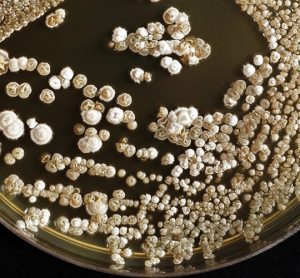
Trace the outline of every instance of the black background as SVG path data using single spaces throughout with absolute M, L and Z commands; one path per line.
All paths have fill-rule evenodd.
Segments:
M 23 241 L 2 226 L 0 226 L 0 259 L 1 273 L 5 273 L 5 277 L 32 278 L 39 277 L 48 278 L 60 277 L 58 278 L 71 277 L 105 277 L 112 278 L 113 276 L 106 275 L 83 269 L 64 262 L 57 259 L 42 252 Z M 211 278 L 244 278 L 248 277 L 263 278 L 296 278 L 300 277 L 300 237 L 298 233 L 283 243 L 264 253 L 249 260 L 228 268 L 205 274 L 192 277 Z
M 114 84 L 118 81 L 123 90 L 128 81 L 128 70 L 130 63 L 144 64 L 144 57 L 136 57 L 131 62 L 132 56 L 126 55 L 116 55 L 111 51 L 101 52 L 100 44 L 107 36 L 106 32 L 122 22 L 126 22 L 127 26 L 139 26 L 141 19 L 150 20 L 160 12 L 155 9 L 163 9 L 163 6 L 154 6 L 150 10 L 147 6 L 139 5 L 139 16 L 128 17 L 126 10 L 132 8 L 126 5 L 134 5 L 133 1 L 115 0 L 118 5 L 124 5 L 118 11 L 114 10 L 114 17 L 109 19 L 110 15 L 109 8 L 115 9 L 110 1 L 90 1 L 88 6 L 85 6 L 85 11 L 90 17 L 84 21 L 78 20 L 82 15 L 82 1 L 78 0 L 66 1 L 65 7 L 69 13 L 65 24 L 55 31 L 46 29 L 41 21 L 34 22 L 31 27 L 15 34 L 11 39 L 4 42 L 2 46 L 12 51 L 14 55 L 30 55 L 42 59 L 51 58 L 52 65 L 58 69 L 62 62 L 69 64 L 75 64 L 94 81 L 99 79 L 99 72 L 90 66 L 94 60 L 102 62 L 101 82 L 110 82 Z M 231 5 L 221 5 L 224 1 L 214 0 L 198 1 L 199 7 L 191 10 L 184 7 L 190 5 L 185 1 L 181 1 L 180 8 L 190 11 L 194 21 L 194 32 L 198 34 L 203 34 L 206 39 L 214 45 L 214 54 L 202 67 L 186 70 L 179 76 L 172 79 L 174 87 L 182 86 L 182 80 L 188 82 L 195 91 L 190 91 L 190 95 L 194 97 L 188 100 L 194 104 L 202 103 L 201 112 L 211 108 L 211 103 L 215 103 L 217 97 L 221 98 L 220 92 L 224 91 L 232 80 L 236 70 L 240 74 L 239 66 L 247 60 L 255 52 L 263 52 L 265 46 L 261 41 L 257 43 L 257 29 L 251 19 L 239 14 L 239 9 L 235 6 L 233 0 Z M 20 278 L 51 277 L 112 277 L 106 275 L 79 268 L 50 256 L 36 249 L 20 239 L 0 225 L 0 277 Z M 264 278 L 300 278 L 300 238 L 299 233 L 273 249 L 243 263 L 218 271 L 197 276 L 203 278 L 243 278 L 247 277 Z M 174 104 L 179 103 L 183 104 L 183 99 L 179 98 L 178 94 L 161 94 L 159 90 L 152 89 L 155 84 L 161 88 L 169 88 L 170 82 L 163 71 L 155 77 L 158 82 L 146 87 L 136 87 L 136 98 L 140 97 L 143 102 L 149 103 L 149 99 L 153 102 L 153 106 L 159 106 L 152 100 L 157 99 L 156 94 L 160 94 L 160 101 L 170 101 L 171 96 Z M 119 66 L 123 65 L 118 74 L 106 69 L 114 63 Z M 205 74 L 211 74 L 211 68 L 223 73 L 214 77 L 214 83 Z M 86 31 L 80 33 L 80 41 L 77 33 L 71 31 L 76 27 Z M 197 78 L 191 79 L 192 74 L 198 75 L 201 70 L 201 83 Z M 37 47 L 32 47 L 29 39 L 30 33 L 32 40 L 36 42 Z M 45 43 L 49 48 L 53 47 L 57 51 L 51 51 L 51 57 Z M 86 55 L 82 58 L 86 51 L 92 51 L 95 55 Z M 210 94 L 203 94 L 201 99 L 201 93 L 206 91 L 208 87 Z M 147 60 L 147 67 L 152 66 L 151 61 Z M 153 107 L 149 104 L 146 108 L 153 111 Z M 107 9 L 98 16 L 105 5 Z M 165 5 L 169 5 L 176 1 L 168 1 Z M 212 9 L 216 17 L 210 16 Z M 206 11 L 201 13 L 201 17 L 196 16 L 202 11 Z M 241 25 L 248 29 L 240 29 Z M 83 44 L 84 40 L 91 43 Z M 222 70 L 226 64 L 226 71 Z M 107 24 L 104 29 L 103 23 Z M 153 67 L 157 66 L 155 61 Z M 222 32 L 217 32 L 221 28 Z M 120 79 L 125 81 L 120 83 Z M 246 36 L 247 40 L 242 39 Z M 240 49 L 236 52 L 236 48 Z

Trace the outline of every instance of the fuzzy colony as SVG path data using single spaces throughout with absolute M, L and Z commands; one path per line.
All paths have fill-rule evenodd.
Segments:
M 148 129 L 157 140 L 167 140 L 171 143 L 184 147 L 185 151 L 177 157 L 170 153 L 163 154 L 153 146 L 134 146 L 126 136 L 115 142 L 116 151 L 129 159 L 138 159 L 142 161 L 160 159 L 161 165 L 171 169 L 168 176 L 140 171 L 133 175 L 127 174 L 126 169 L 117 169 L 111 165 L 88 158 L 86 154 L 99 152 L 106 141 L 110 140 L 110 130 L 99 128 L 104 120 L 112 125 L 126 125 L 128 129 L 134 131 L 138 125 L 135 113 L 129 108 L 134 98 L 128 93 L 118 94 L 109 84 L 99 88 L 89 83 L 85 74 L 75 74 L 70 67 L 63 68 L 59 74 L 51 75 L 51 65 L 45 62 L 38 63 L 34 58 L 13 58 L 4 50 L 0 50 L 0 73 L 25 71 L 34 71 L 49 78 L 49 86 L 40 93 L 40 101 L 48 106 L 55 101 L 55 92 L 72 87 L 82 91 L 83 99 L 80 109 L 82 122 L 74 125 L 74 133 L 79 136 L 78 147 L 83 157 L 72 157 L 57 153 L 42 155 L 41 162 L 47 171 L 54 174 L 63 171 L 73 183 L 82 175 L 112 179 L 119 177 L 128 188 L 150 183 L 158 188 L 153 195 L 146 193 L 133 199 L 126 196 L 126 187 L 114 189 L 112 196 L 98 190 L 82 196 L 80 188 L 70 185 L 48 185 L 41 179 L 26 184 L 16 173 L 3 179 L 2 188 L 4 194 L 13 197 L 21 195 L 34 205 L 39 197 L 73 210 L 84 206 L 89 218 L 69 218 L 63 216 L 53 220 L 59 232 L 75 236 L 101 234 L 106 236 L 107 247 L 111 252 L 111 258 L 114 263 L 121 266 L 137 251 L 132 248 L 132 241 L 142 242 L 141 247 L 146 256 L 145 267 L 156 266 L 166 254 L 171 254 L 175 265 L 192 258 L 195 248 L 201 247 L 205 259 L 213 259 L 215 251 L 221 248 L 226 237 L 238 234 L 243 235 L 248 243 L 257 242 L 265 220 L 272 212 L 285 210 L 294 195 L 300 200 L 299 156 L 300 138 L 299 128 L 300 120 L 299 78 L 300 6 L 299 1 L 280 0 L 260 1 L 235 0 L 242 10 L 253 18 L 269 45 L 270 53 L 266 56 L 258 54 L 242 68 L 244 78 L 233 83 L 224 95 L 224 106 L 235 113 L 216 113 L 201 115 L 196 107 L 179 107 L 173 110 L 160 106 L 156 119 L 149 123 Z M 163 56 L 160 63 L 172 74 L 179 73 L 183 63 L 194 66 L 210 55 L 210 46 L 200 39 L 186 36 L 192 31 L 188 15 L 172 7 L 162 15 L 172 40 L 162 40 L 166 28 L 160 23 L 149 23 L 148 28 L 141 28 L 129 35 L 124 28 L 118 27 L 113 32 L 113 45 L 116 51 L 130 50 L 141 55 Z M 0 113 L 0 130 L 8 140 L 17 140 L 23 136 L 26 125 L 30 130 L 30 136 L 34 144 L 45 145 L 56 139 L 51 127 L 45 123 L 38 123 L 35 118 L 23 120 L 15 111 L 6 110 Z M 32 207 L 25 211 L 23 219 L 15 223 L 20 230 L 34 233 L 49 224 L 51 215 L 49 209 Z M 27 83 L 20 84 L 12 82 L 5 87 L 8 97 L 23 98 L 31 97 L 31 86 Z M 12 165 L 25 156 L 25 151 L 21 146 L 4 155 L 5 164 Z M 139 82 L 145 81 L 145 71 L 131 71 L 131 77 Z M 7 26 L 0 29 L 2 41 L 12 32 Z M 114 101 L 117 105 L 107 110 L 105 105 Z M 161 221 L 154 221 L 156 214 L 164 215 Z M 242 209 L 248 212 L 246 217 L 242 217 L 239 213 Z M 133 214 L 125 213 L 130 207 L 137 212 Z M 231 178 L 229 183 L 223 181 L 229 174 Z M 48 24 L 55 24 L 49 19 Z

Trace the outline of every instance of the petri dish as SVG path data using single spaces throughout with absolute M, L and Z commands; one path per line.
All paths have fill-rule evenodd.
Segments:
M 119 168 L 125 167 L 129 174 L 141 169 L 148 171 L 156 170 L 163 175 L 167 175 L 170 169 L 163 169 L 158 162 L 146 162 L 142 164 L 137 160 L 130 161 L 113 150 L 115 143 L 122 137 L 128 137 L 135 145 L 146 146 L 154 145 L 162 152 L 173 152 L 178 155 L 182 149 L 167 142 L 155 141 L 145 126 L 155 119 L 158 108 L 162 105 L 174 108 L 181 106 L 196 106 L 201 114 L 212 113 L 216 111 L 226 112 L 223 103 L 224 94 L 232 82 L 242 78 L 241 67 L 257 53 L 264 55 L 269 52 L 267 42 L 252 19 L 241 11 L 239 6 L 232 1 L 221 0 L 185 1 L 174 0 L 151 4 L 146 1 L 120 0 L 102 1 L 90 0 L 88 5 L 81 0 L 64 1 L 61 6 L 67 10 L 66 21 L 58 28 L 54 30 L 47 29 L 44 24 L 44 17 L 31 24 L 0 44 L 0 48 L 6 49 L 13 56 L 35 57 L 39 61 L 48 61 L 51 65 L 51 71 L 55 73 L 65 66 L 70 66 L 77 73 L 84 73 L 92 84 L 99 86 L 110 84 L 119 92 L 130 92 L 134 100 L 131 109 L 136 113 L 139 123 L 138 134 L 130 132 L 123 127 L 113 128 L 111 139 L 98 154 L 89 156 L 98 161 L 104 161 Z M 15 223 L 24 216 L 24 211 L 31 206 L 26 199 L 20 197 L 12 198 L 0 192 L 0 220 L 2 224 L 29 243 L 52 255 L 77 265 L 98 271 L 117 275 L 146 277 L 156 275 L 160 277 L 188 275 L 205 272 L 237 263 L 265 251 L 289 237 L 300 229 L 300 203 L 296 198 L 292 198 L 284 211 L 277 211 L 264 219 L 264 227 L 257 242 L 248 245 L 242 236 L 238 235 L 226 237 L 222 248 L 215 252 L 216 258 L 204 260 L 200 250 L 196 249 L 193 258 L 179 265 L 174 265 L 170 256 L 165 257 L 160 264 L 151 269 L 144 269 L 145 254 L 137 248 L 132 257 L 126 260 L 126 264 L 122 267 L 113 264 L 103 236 L 86 236 L 76 237 L 60 233 L 51 221 L 50 225 L 31 237 L 17 230 Z M 5 166 L 1 160 L 0 179 L 16 172 L 24 181 L 31 183 L 38 179 L 44 179 L 49 184 L 63 183 L 70 184 L 64 173 L 54 175 L 47 173 L 39 161 L 41 154 L 59 152 L 73 157 L 80 154 L 76 146 L 78 138 L 72 133 L 74 124 L 80 121 L 79 107 L 83 96 L 72 88 L 58 93 L 54 105 L 42 105 L 39 101 L 38 96 L 42 89 L 46 88 L 48 80 L 31 73 L 26 72 L 15 75 L 10 73 L 0 77 L 1 98 L 0 109 L 14 109 L 25 119 L 34 117 L 51 125 L 55 131 L 55 140 L 49 145 L 40 148 L 32 144 L 27 133 L 19 142 L 7 142 L 1 134 L 0 140 L 3 144 L 2 155 L 17 146 L 25 146 L 25 158 L 12 167 Z M 212 55 L 197 67 L 185 68 L 180 75 L 171 78 L 167 72 L 160 68 L 158 59 L 140 56 L 129 52 L 117 53 L 106 47 L 112 31 L 117 26 L 124 26 L 131 31 L 152 21 L 161 21 L 161 15 L 169 6 L 175 6 L 189 14 L 192 25 L 192 32 L 212 45 Z M 85 193 L 100 189 L 108 194 L 124 185 L 124 181 L 97 179 L 90 177 L 83 177 L 74 183 Z M 28 100 L 11 99 L 5 95 L 5 84 L 11 81 L 28 82 L 33 86 L 33 93 Z M 39 199 L 35 206 L 49 208 L 53 218 L 63 215 L 70 217 L 87 216 L 84 209 L 75 210 L 61 207 Z M 137 65 L 153 73 L 153 82 L 141 85 L 134 84 L 129 77 L 129 70 Z M 156 189 L 144 184 L 128 191 L 130 197 L 138 196 L 146 191 L 152 194 Z

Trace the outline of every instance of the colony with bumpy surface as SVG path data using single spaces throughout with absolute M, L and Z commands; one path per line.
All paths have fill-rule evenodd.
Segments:
M 60 184 L 47 186 L 41 179 L 32 184 L 26 184 L 18 175 L 10 175 L 4 180 L 2 188 L 4 193 L 11 196 L 23 195 L 32 204 L 41 198 L 74 208 L 84 206 L 90 217 L 86 219 L 61 217 L 55 220 L 56 227 L 60 232 L 76 236 L 99 233 L 107 236 L 107 246 L 112 253 L 112 262 L 123 265 L 133 253 L 129 242 L 143 239 L 142 248 L 148 258 L 145 262 L 146 267 L 157 265 L 166 254 L 172 254 L 175 265 L 191 258 L 196 247 L 201 247 L 205 259 L 212 259 L 215 251 L 221 248 L 226 237 L 241 234 L 250 242 L 258 240 L 266 218 L 276 210 L 285 211 L 294 193 L 300 201 L 299 154 L 300 139 L 299 130 L 299 45 L 300 40 L 299 23 L 300 7 L 298 1 L 254 1 L 236 0 L 244 12 L 252 16 L 269 44 L 270 52 L 268 56 L 257 55 L 241 69 L 246 78 L 235 81 L 224 95 L 224 106 L 239 112 L 239 116 L 229 112 L 225 114 L 218 112 L 201 116 L 195 107 L 180 107 L 173 110 L 163 107 L 159 108 L 158 119 L 149 124 L 148 128 L 158 140 L 165 140 L 186 148 L 177 158 L 172 153 L 160 154 L 154 147 L 144 148 L 129 143 L 127 136 L 116 142 L 116 150 L 129 158 L 160 159 L 162 165 L 171 167 L 168 177 L 155 173 L 148 174 L 141 170 L 129 175 L 125 169 L 117 169 L 113 166 L 80 157 L 71 158 L 60 154 L 46 154 L 41 158 L 46 170 L 52 173 L 65 171 L 68 178 L 75 181 L 84 174 L 96 177 L 121 179 L 129 188 L 150 183 L 158 188 L 153 195 L 145 193 L 132 199 L 126 197 L 126 189 L 115 189 L 111 195 L 101 192 L 91 192 L 82 196 L 80 189 L 73 186 Z M 120 107 L 114 106 L 106 111 L 104 103 L 113 101 L 117 92 L 110 86 L 105 86 L 98 90 L 96 86 L 87 83 L 87 78 L 80 74 L 74 77 L 68 67 L 48 83 L 55 91 L 64 80 L 72 81 L 74 87 L 83 91 L 84 100 L 80 108 L 83 122 L 74 125 L 74 133 L 80 137 L 78 147 L 84 153 L 98 152 L 104 142 L 110 139 L 110 132 L 104 129 L 96 130 L 102 121 L 101 113 L 108 122 L 114 125 L 136 123 L 135 114 L 130 110 L 122 110 L 131 104 L 132 98 L 129 94 L 115 97 Z M 115 29 L 113 37 L 116 50 L 122 51 L 129 47 L 132 51 L 157 56 L 160 50 L 165 56 L 160 63 L 167 69 L 174 61 L 170 56 L 169 42 L 159 43 L 165 31 L 163 24 L 153 23 L 146 28 L 139 28 L 136 33 L 128 35 L 125 29 Z M 190 32 L 188 16 L 171 7 L 164 15 L 164 22 L 168 25 L 167 30 L 173 40 L 185 40 L 174 45 L 198 47 L 203 42 L 182 38 Z M 26 212 L 23 220 L 17 222 L 17 227 L 23 231 L 27 230 L 35 232 L 49 223 L 50 212 L 33 207 Z M 17 72 L 23 69 L 34 70 L 38 65 L 35 59 L 10 59 L 7 52 L 0 50 L 0 73 Z M 4 111 L 0 120 L 2 132 L 19 118 L 13 111 Z M 45 64 L 37 68 L 42 76 L 50 75 L 50 68 Z M 8 95 L 15 96 L 17 84 L 9 84 Z M 184 58 L 189 64 L 198 63 L 196 58 L 187 54 Z M 165 217 L 158 223 L 151 219 L 156 212 Z M 239 214 L 241 208 L 248 210 L 247 218 L 241 218 Z M 230 183 L 225 183 L 224 179 L 227 174 L 231 175 Z M 135 214 L 126 214 L 128 208 L 136 210 Z M 174 189 L 178 192 L 177 197 L 170 193 Z M 33 129 L 36 124 L 33 120 L 30 125 Z M 15 152 L 20 158 L 23 152 Z M 12 131 L 19 130 L 15 126 Z

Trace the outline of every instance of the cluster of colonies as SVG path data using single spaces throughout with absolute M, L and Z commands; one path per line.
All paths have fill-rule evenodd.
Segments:
M 104 118 L 112 125 L 126 124 L 130 130 L 135 130 L 138 124 L 133 110 L 125 110 L 132 104 L 132 98 L 128 93 L 119 94 L 109 85 L 98 88 L 88 83 L 86 77 L 81 74 L 76 76 L 70 67 L 64 68 L 59 75 L 52 75 L 49 80 L 50 89 L 42 92 L 40 98 L 46 97 L 44 103 L 49 103 L 53 91 L 67 89 L 71 84 L 82 91 L 84 99 L 80 107 L 82 122 L 74 125 L 74 133 L 79 136 L 78 147 L 85 156 L 71 158 L 58 153 L 44 155 L 41 160 L 46 170 L 54 174 L 64 170 L 68 178 L 74 181 L 84 174 L 108 179 L 119 178 L 129 187 L 151 184 L 157 191 L 153 194 L 145 193 L 130 199 L 126 195 L 127 188 L 116 188 L 111 195 L 97 190 L 81 195 L 81 190 L 71 185 L 56 184 L 47 186 L 42 179 L 27 185 L 18 175 L 11 175 L 4 180 L 2 188 L 5 194 L 12 196 L 22 195 L 32 203 L 41 198 L 77 209 L 84 206 L 89 217 L 83 218 L 77 217 L 69 219 L 63 215 L 54 221 L 59 232 L 79 236 L 85 233 L 92 235 L 98 233 L 106 236 L 106 241 L 113 262 L 121 266 L 125 264 L 125 259 L 133 254 L 132 242 L 139 242 L 146 256 L 145 267 L 157 265 L 166 254 L 172 254 L 174 265 L 192 258 L 195 248 L 201 247 L 205 259 L 213 259 L 215 251 L 221 248 L 226 237 L 238 234 L 243 235 L 248 243 L 258 240 L 266 218 L 277 210 L 284 211 L 295 194 L 300 200 L 299 155 L 300 140 L 299 127 L 300 119 L 299 78 L 300 72 L 299 44 L 300 40 L 299 23 L 300 7 L 298 1 L 284 1 L 236 0 L 243 10 L 252 17 L 269 43 L 270 52 L 268 56 L 256 55 L 251 63 L 247 63 L 243 68 L 244 79 L 235 81 L 224 95 L 224 106 L 234 110 L 234 114 L 217 112 L 201 116 L 196 107 L 179 107 L 173 111 L 165 107 L 160 107 L 157 120 L 149 124 L 148 128 L 158 140 L 167 140 L 186 149 L 177 157 L 171 153 L 162 154 L 154 147 L 135 147 L 125 136 L 116 143 L 117 152 L 131 159 L 151 160 L 160 159 L 161 165 L 171 169 L 166 177 L 156 173 L 147 173 L 141 169 L 134 175 L 128 175 L 125 169 L 117 169 L 111 165 L 88 158 L 88 154 L 101 151 L 102 144 L 110 139 L 110 131 L 100 128 Z M 143 55 L 161 56 L 170 53 L 181 53 L 180 57 L 192 65 L 211 53 L 208 46 L 198 48 L 199 39 L 186 38 L 190 31 L 188 16 L 171 7 L 163 16 L 172 41 L 161 41 L 166 29 L 161 23 L 150 23 L 147 28 L 139 28 L 137 32 L 127 35 L 126 29 L 118 28 L 113 33 L 114 48 L 121 51 L 128 48 Z M 17 226 L 23 231 L 37 232 L 39 227 L 43 228 L 50 220 L 49 212 L 34 207 L 25 212 L 24 220 L 18 221 Z M 0 57 L 0 68 L 3 74 L 9 68 L 13 73 L 21 64 L 9 58 L 6 52 L 2 51 Z M 177 52 L 181 50 L 199 49 L 205 56 L 200 56 Z M 46 76 L 50 74 L 50 65 L 38 65 L 38 71 Z M 106 103 L 117 102 L 112 108 L 106 110 Z M 35 129 L 34 119 L 27 124 Z M 18 118 L 11 110 L 12 115 L 16 122 Z M 243 218 L 239 212 L 246 212 Z M 154 220 L 161 215 L 161 221 Z M 136 213 L 126 213 L 129 209 Z

